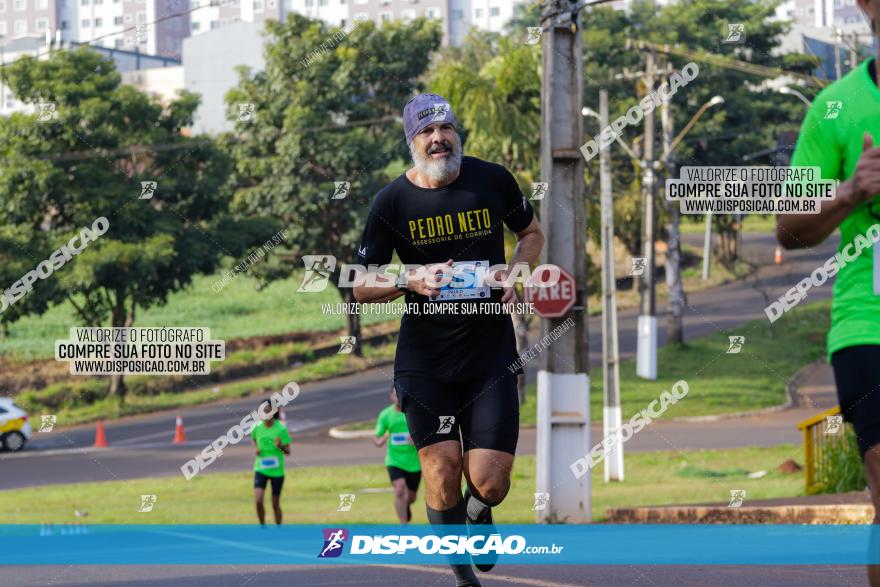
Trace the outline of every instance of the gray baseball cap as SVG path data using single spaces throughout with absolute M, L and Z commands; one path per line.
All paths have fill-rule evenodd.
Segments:
M 429 93 L 416 95 L 404 106 L 403 117 L 404 130 L 407 144 L 411 143 L 416 134 L 432 123 L 437 122 L 447 122 L 455 126 L 455 118 L 449 102 L 440 95 Z

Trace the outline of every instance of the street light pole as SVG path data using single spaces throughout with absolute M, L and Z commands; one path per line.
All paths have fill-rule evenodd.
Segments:
M 620 136 L 615 135 L 615 141 L 627 154 L 638 167 L 641 168 L 641 162 L 638 157 L 625 141 L 621 140 Z M 593 117 L 601 122 L 602 119 L 599 113 L 586 106 L 584 106 L 582 110 L 582 115 Z M 601 124 L 600 131 L 608 126 L 606 124 Z
M 702 280 L 708 280 L 710 272 L 711 241 L 712 235 L 712 212 L 710 211 L 706 213 L 706 217 L 704 241 L 702 272 Z
M 645 268 L 640 280 L 640 312 L 637 325 L 637 359 L 636 370 L 637 376 L 651 380 L 657 380 L 657 335 L 654 276 L 655 265 L 654 234 L 655 223 L 654 166 L 654 112 L 651 108 L 644 116 L 644 129 L 643 202 L 642 231 L 642 246 Z M 654 90 L 654 75 L 655 57 L 653 49 L 649 49 L 646 55 L 645 86 L 647 95 Z
M 602 273 L 602 295 L 603 301 L 602 324 L 603 384 L 604 394 L 603 429 L 605 438 L 609 438 L 622 424 L 622 415 L 620 401 L 619 372 L 619 354 L 613 246 L 613 214 L 610 148 L 600 150 L 600 167 L 601 245 L 603 254 Z M 624 460 L 623 443 L 617 443 L 607 454 L 605 460 L 605 481 L 624 481 Z M 600 92 L 600 124 L 602 129 L 607 128 L 609 124 L 608 105 L 608 93 L 603 88 Z
M 707 109 L 715 105 L 724 103 L 723 97 L 716 95 L 701 106 L 684 128 L 675 139 L 671 141 L 668 149 L 664 149 L 664 156 L 671 155 L 678 145 Z M 707 280 L 709 276 L 709 269 L 711 249 L 711 233 L 712 211 L 706 212 L 706 222 L 704 246 L 702 274 L 702 279 Z
M 793 95 L 799 98 L 808 108 L 811 107 L 811 103 L 802 93 L 787 86 L 781 86 L 777 91 L 782 94 L 789 95 Z

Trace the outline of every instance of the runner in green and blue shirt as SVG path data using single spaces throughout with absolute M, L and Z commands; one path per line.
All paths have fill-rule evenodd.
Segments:
M 381 411 L 377 419 L 374 442 L 375 446 L 382 446 L 388 441 L 385 462 L 394 491 L 395 499 L 395 510 L 401 523 L 405 524 L 411 520 L 411 504 L 415 501 L 421 478 L 421 470 L 417 450 L 411 439 L 405 415 L 400 409 L 395 389 L 392 385 L 390 396 L 392 404 Z
M 284 456 L 290 454 L 289 446 L 291 441 L 289 433 L 284 423 L 278 420 L 278 409 L 272 407 L 271 401 L 267 400 L 260 405 L 260 413 L 270 414 L 267 418 L 256 424 L 251 433 L 253 442 L 256 450 L 256 455 L 253 468 L 255 472 L 254 487 L 257 515 L 261 526 L 265 526 L 264 494 L 267 483 L 271 482 L 272 490 L 272 505 L 276 525 L 282 525 L 282 512 L 280 504 L 280 497 L 284 481 Z

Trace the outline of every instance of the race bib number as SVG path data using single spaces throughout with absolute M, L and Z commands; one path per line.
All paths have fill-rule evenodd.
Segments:
M 278 457 L 265 457 L 260 459 L 260 468 L 268 469 L 271 468 L 277 468 L 279 465 L 279 461 Z
M 410 437 L 408 433 L 392 433 L 391 436 L 391 445 L 405 445 L 410 444 Z
M 873 292 L 875 296 L 880 296 L 880 242 L 873 244 Z
M 452 266 L 453 278 L 451 282 L 441 288 L 438 296 L 431 299 L 435 301 L 452 301 L 468 299 L 490 298 L 490 287 L 486 285 L 480 285 L 488 276 L 489 263 L 486 259 L 482 261 L 462 261 L 454 262 Z

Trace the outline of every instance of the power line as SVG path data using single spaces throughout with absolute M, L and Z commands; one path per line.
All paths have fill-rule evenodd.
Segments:
M 822 87 L 827 84 L 830 80 L 811 75 L 807 75 L 777 67 L 761 65 L 739 60 L 729 57 L 712 53 L 699 49 L 692 49 L 674 45 L 654 43 L 647 41 L 635 41 L 636 47 L 642 50 L 651 49 L 661 53 L 703 61 L 719 67 L 734 70 L 753 75 L 770 78 L 775 78 L 785 75 L 793 77 L 802 81 L 814 83 Z
M 546 31 L 551 27 L 564 23 L 567 15 L 573 23 L 575 19 L 573 17 L 581 10 L 586 7 L 603 4 L 615 1 L 616 0 L 590 0 L 592 1 L 581 0 L 565 8 L 561 8 L 561 4 L 564 0 L 557 0 L 556 5 L 560 8 L 553 12 L 542 14 L 542 23 L 547 22 L 546 26 L 542 24 L 542 29 Z

